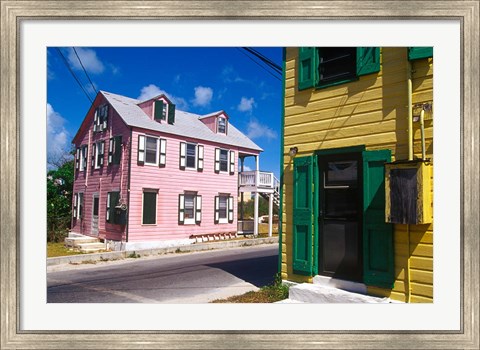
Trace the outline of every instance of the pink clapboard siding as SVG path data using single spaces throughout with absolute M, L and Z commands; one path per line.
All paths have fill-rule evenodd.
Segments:
M 129 144 L 130 130 L 124 123 L 113 108 L 109 107 L 107 131 L 93 133 L 93 118 L 96 108 L 106 102 L 102 95 L 98 95 L 83 124 L 79 132 L 75 138 L 75 148 L 79 147 L 83 145 L 88 145 L 87 164 L 86 170 L 75 170 L 75 180 L 73 190 L 74 194 L 81 192 L 84 194 L 83 215 L 83 219 L 72 218 L 72 232 L 88 235 L 95 235 L 92 231 L 93 201 L 94 195 L 98 195 L 99 200 L 98 237 L 103 238 L 117 240 L 125 239 L 125 226 L 111 224 L 106 222 L 107 192 L 116 191 L 120 191 L 122 197 L 127 198 L 128 174 Z M 108 154 L 110 138 L 118 135 L 122 135 L 122 142 L 125 146 L 122 151 L 122 157 L 119 165 L 108 165 Z M 105 142 L 103 167 L 99 169 L 95 169 L 91 166 L 92 144 L 104 140 Z
M 193 235 L 227 232 L 237 232 L 237 202 L 238 180 L 237 164 L 239 147 L 232 147 L 205 141 L 186 138 L 144 130 L 134 129 L 132 135 L 132 152 L 131 167 L 128 241 L 146 241 L 188 238 Z M 145 135 L 167 139 L 166 160 L 166 166 L 162 167 L 150 165 L 137 165 L 138 138 L 139 135 Z M 200 224 L 178 224 L 179 195 L 186 191 L 192 191 L 202 196 L 202 220 Z M 180 142 L 191 142 L 204 146 L 204 168 L 202 172 L 190 169 L 181 170 L 179 166 Z M 220 194 L 228 194 L 234 197 L 234 222 L 229 224 L 214 224 L 214 198 Z M 157 204 L 157 221 L 155 225 L 142 225 L 142 201 L 144 189 L 158 189 Z M 215 148 L 221 148 L 235 151 L 235 174 L 223 173 L 216 174 L 214 170 L 215 160 Z M 259 154 L 254 151 L 246 151 L 250 154 Z

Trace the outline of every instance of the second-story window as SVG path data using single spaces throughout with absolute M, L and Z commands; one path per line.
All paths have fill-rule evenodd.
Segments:
M 228 150 L 220 149 L 220 171 L 228 172 Z
M 148 164 L 157 165 L 158 163 L 158 139 L 153 137 L 148 137 L 147 135 L 146 139 L 145 152 L 145 163 Z
M 196 167 L 196 145 L 194 144 L 187 143 L 186 148 L 186 167 L 189 168 L 195 169 Z
M 222 117 L 218 117 L 218 123 L 217 132 L 223 134 L 227 133 L 226 132 L 226 118 Z
M 92 156 L 92 164 L 91 164 L 94 169 L 98 169 L 103 166 L 104 158 L 104 150 L 105 142 L 103 141 L 98 141 L 100 142 L 93 143 Z

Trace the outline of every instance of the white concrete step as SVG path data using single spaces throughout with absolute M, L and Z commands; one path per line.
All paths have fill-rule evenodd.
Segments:
M 90 243 L 97 243 L 101 241 L 98 238 L 83 236 L 79 237 L 69 237 L 65 238 L 64 243 L 66 247 L 75 247 L 81 244 Z
M 289 287 L 289 299 L 296 302 L 313 303 L 388 303 L 391 301 L 387 298 L 381 298 L 350 292 L 335 288 L 328 287 L 316 284 L 304 283 Z
M 79 244 L 74 248 L 83 249 L 101 249 L 105 250 L 105 244 L 103 243 L 97 242 L 99 243 L 83 243 Z

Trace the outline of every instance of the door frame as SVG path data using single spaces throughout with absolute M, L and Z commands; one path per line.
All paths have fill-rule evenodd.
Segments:
M 318 164 L 313 168 L 314 174 L 313 173 L 314 185 L 314 192 L 313 190 L 314 201 L 313 205 L 314 215 L 313 222 L 314 226 L 313 230 L 314 232 L 313 263 L 313 271 L 314 275 L 319 275 L 319 221 L 320 219 L 319 214 L 320 204 L 319 200 L 320 190 L 320 179 L 319 168 Z M 360 153 L 360 159 L 362 158 L 361 153 L 366 150 L 365 145 L 361 145 L 359 146 L 354 146 L 339 148 L 316 150 L 314 153 L 314 157 L 318 160 L 319 156 L 336 155 L 352 154 L 356 153 Z
M 92 194 L 92 211 L 91 230 L 91 234 L 94 236 L 99 236 L 100 212 L 100 194 L 96 192 Z M 96 229 L 98 230 L 95 232 L 93 231 L 94 217 L 95 202 L 95 198 L 98 198 L 98 211 Z

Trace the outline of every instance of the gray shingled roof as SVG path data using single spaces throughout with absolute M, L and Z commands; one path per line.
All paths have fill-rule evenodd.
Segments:
M 215 142 L 230 145 L 236 146 L 258 151 L 264 151 L 229 122 L 227 135 L 217 134 L 211 131 L 200 119 L 204 116 L 186 112 L 177 109 L 175 115 L 175 123 L 172 125 L 164 123 L 160 123 L 150 119 L 137 104 L 142 101 L 103 91 L 100 92 L 112 106 L 127 125 L 131 126 L 180 136 Z

